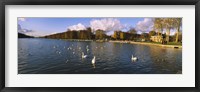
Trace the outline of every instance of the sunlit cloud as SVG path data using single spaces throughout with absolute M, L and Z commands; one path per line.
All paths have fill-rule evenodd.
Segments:
M 19 23 L 17 28 L 19 32 L 19 30 L 22 30 L 21 25 Z
M 21 25 L 18 24 L 18 32 L 23 33 L 34 32 L 33 30 L 25 29 L 22 28 Z
M 20 21 L 26 21 L 26 18 L 21 18 L 23 17 L 17 19 Z
M 20 24 L 18 24 L 18 28 L 17 28 L 19 33 L 25 34 L 31 36 L 37 37 L 42 36 L 46 36 L 44 35 L 48 34 L 41 31 L 38 31 L 27 29 L 22 28 Z
M 123 23 L 122 25 L 118 19 L 110 18 L 103 18 L 105 19 L 94 20 L 90 21 L 90 25 L 93 31 L 95 31 L 99 29 L 103 30 L 107 32 L 118 30 L 120 30 L 124 28 Z
M 83 24 L 79 23 L 77 25 L 73 25 L 68 27 L 68 29 L 73 30 L 78 30 L 76 31 L 81 30 L 85 30 L 86 28 Z
M 144 18 L 144 20 L 143 21 L 139 21 L 136 25 L 135 29 L 138 31 L 143 32 L 148 32 L 152 30 L 153 28 L 154 23 L 152 18 Z
M 56 34 L 59 32 L 53 32 L 48 35 Z
M 37 37 L 44 36 L 48 34 L 40 31 L 33 31 L 31 32 L 24 33 L 27 35 Z

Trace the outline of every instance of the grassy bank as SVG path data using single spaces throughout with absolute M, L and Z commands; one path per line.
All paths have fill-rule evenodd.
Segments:
M 182 48 L 182 44 L 180 43 L 170 42 L 167 44 L 163 44 L 156 42 L 141 42 L 127 41 L 108 41 L 111 42 L 124 43 L 137 44 L 147 45 L 151 45 L 163 47 L 176 48 Z
M 168 42 L 167 44 L 163 44 L 159 42 L 141 42 L 144 43 L 150 43 L 155 44 L 168 45 L 175 45 L 182 46 L 182 43 L 178 42 L 180 43 L 172 42 Z

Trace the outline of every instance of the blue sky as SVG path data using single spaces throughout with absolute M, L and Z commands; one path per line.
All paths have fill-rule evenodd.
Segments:
M 121 25 L 125 26 L 120 30 L 127 31 L 128 29 L 126 28 L 132 27 L 136 27 L 136 26 L 139 21 L 144 21 L 144 18 L 110 18 L 111 20 L 108 21 L 109 18 L 39 18 L 35 17 L 36 18 L 18 18 L 18 25 L 22 26 L 21 27 L 21 29 L 29 30 L 33 30 L 31 31 L 33 32 L 29 31 L 26 33 L 30 35 L 37 36 L 47 35 L 49 34 L 63 32 L 67 30 L 70 26 L 73 26 L 78 27 L 75 25 L 80 24 L 86 27 L 90 27 L 91 25 L 91 21 L 99 20 L 97 22 L 98 22 L 97 24 L 93 24 L 96 28 L 96 25 L 99 25 L 99 21 L 100 21 L 100 23 L 105 19 L 106 19 L 105 21 L 113 24 L 114 23 L 115 25 L 115 22 L 119 22 L 121 23 L 116 24 L 115 28 L 117 25 Z M 110 31 L 113 31 L 112 28 L 108 30 L 111 35 L 112 32 Z M 99 26 L 102 27 L 102 24 Z M 105 23 L 104 21 L 103 23 Z M 106 26 L 105 24 L 104 26 Z

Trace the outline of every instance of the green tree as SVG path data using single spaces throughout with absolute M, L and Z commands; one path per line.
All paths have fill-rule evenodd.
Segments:
M 92 34 L 93 36 L 92 31 L 91 27 L 87 27 L 86 30 L 87 31 L 88 39 L 92 39 Z
M 137 32 L 135 28 L 131 28 L 130 27 L 129 32 L 133 34 L 137 34 Z
M 97 31 L 96 29 L 95 39 L 104 39 L 105 38 L 105 34 L 103 30 L 98 29 Z
M 155 36 L 156 34 L 157 33 L 153 30 L 149 32 L 149 36 L 152 37 L 150 36 Z
M 128 32 L 130 33 L 129 36 L 129 40 L 134 40 L 136 38 L 137 34 L 137 32 L 135 28 L 130 28 Z

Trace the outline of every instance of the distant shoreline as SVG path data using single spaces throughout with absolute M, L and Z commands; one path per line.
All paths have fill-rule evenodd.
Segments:
M 163 47 L 173 48 L 182 49 L 182 46 L 178 45 L 166 45 L 153 43 L 141 42 L 127 41 L 108 41 L 111 42 L 120 43 L 124 43 L 137 44 L 147 45 L 151 45 Z
M 182 49 L 182 45 L 170 45 L 164 44 L 166 45 L 157 43 L 141 42 L 129 41 L 123 41 L 117 40 L 119 41 L 111 40 L 106 41 L 100 40 L 90 40 L 76 39 L 56 39 L 58 40 L 62 40 L 75 41 L 90 41 L 103 42 L 107 42 L 120 43 L 126 43 L 135 44 L 148 45 L 152 45 L 162 47 L 174 48 L 178 49 Z

